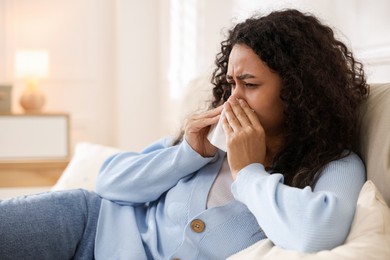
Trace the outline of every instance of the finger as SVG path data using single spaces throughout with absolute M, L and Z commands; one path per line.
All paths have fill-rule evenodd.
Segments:
M 234 131 L 239 131 L 239 130 L 241 127 L 241 125 L 234 113 L 229 102 L 225 102 L 224 107 L 225 107 L 224 110 L 225 117 L 229 125 L 232 129 Z
M 240 123 L 241 126 L 246 126 L 251 124 L 251 123 L 247 115 L 245 110 L 242 108 L 240 102 L 239 104 L 239 100 L 234 97 L 231 96 L 228 101 L 229 101 L 230 104 L 235 115 Z
M 230 135 L 233 132 L 232 129 L 229 124 L 225 116 L 222 120 L 222 126 L 224 131 L 226 135 Z
M 221 112 L 223 108 L 223 106 L 211 110 L 200 114 L 193 115 L 185 120 L 188 121 L 184 124 L 191 126 L 191 128 L 201 129 L 201 128 L 218 123 L 218 121 L 221 116 Z
M 206 127 L 217 123 L 220 117 L 220 114 L 218 114 L 213 117 L 209 117 L 195 118 L 193 117 L 188 120 L 186 124 L 189 131 L 198 131 L 201 129 Z
M 197 119 L 208 117 L 213 117 L 217 115 L 221 114 L 221 113 L 223 109 L 223 105 L 219 106 L 219 107 L 208 110 L 208 111 L 193 115 L 192 118 Z
M 253 109 L 249 106 L 245 100 L 241 99 L 238 100 L 238 101 L 241 107 L 244 111 L 246 115 L 248 120 L 249 120 L 250 124 L 254 125 L 259 123 L 258 117 L 257 116 Z
M 217 123 L 221 114 L 223 107 L 224 106 L 220 106 L 218 107 L 199 114 L 194 114 L 187 118 L 185 124 L 185 125 L 190 126 L 191 126 L 192 129 L 194 126 L 198 126 L 195 128 L 199 129 L 209 125 Z

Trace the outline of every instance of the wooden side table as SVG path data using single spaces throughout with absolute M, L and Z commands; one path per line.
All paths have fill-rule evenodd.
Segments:
M 0 114 L 0 187 L 52 186 L 55 183 L 69 162 L 70 149 L 69 118 L 68 114 L 54 113 L 52 114 Z

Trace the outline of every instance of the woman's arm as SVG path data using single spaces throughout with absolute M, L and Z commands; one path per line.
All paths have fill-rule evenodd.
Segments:
M 194 151 L 191 147 L 185 140 L 177 146 L 170 146 L 172 140 L 168 139 L 164 139 L 153 144 L 140 153 L 129 152 L 125 152 L 112 156 L 105 161 L 97 177 L 96 192 L 101 196 L 106 199 L 114 201 L 120 204 L 133 204 L 154 201 L 166 191 L 177 183 L 180 179 L 193 173 L 211 161 L 213 157 L 204 158 Z
M 241 170 L 232 186 L 232 191 L 236 199 L 244 203 L 255 216 L 259 224 L 266 234 L 276 245 L 286 249 L 307 252 L 314 252 L 327 249 L 331 249 L 343 243 L 347 236 L 353 219 L 357 200 L 360 190 L 365 180 L 365 168 L 359 157 L 355 153 L 346 157 L 328 164 L 323 171 L 313 191 L 309 186 L 303 189 L 293 188 L 283 184 L 283 176 L 279 174 L 270 174 L 266 172 L 262 164 L 251 164 Z

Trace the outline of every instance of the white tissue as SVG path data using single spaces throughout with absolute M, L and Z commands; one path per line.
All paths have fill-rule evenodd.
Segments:
M 224 111 L 222 111 L 220 118 L 217 124 L 213 125 L 210 130 L 208 134 L 207 138 L 210 142 L 212 144 L 216 147 L 225 152 L 227 151 L 226 138 L 225 132 L 224 132 L 223 128 L 222 121 L 224 117 Z

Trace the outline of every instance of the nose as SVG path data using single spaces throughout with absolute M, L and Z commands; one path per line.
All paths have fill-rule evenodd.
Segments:
M 231 92 L 231 96 L 233 96 L 238 99 L 241 98 L 241 99 L 245 99 L 244 96 L 244 92 L 242 84 L 238 83 L 238 85 L 237 83 L 235 87 Z

